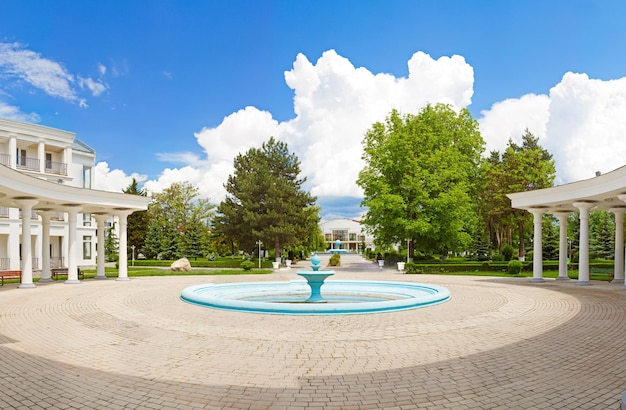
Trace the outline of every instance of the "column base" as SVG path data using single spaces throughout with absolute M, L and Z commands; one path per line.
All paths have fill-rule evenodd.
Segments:
M 623 290 L 626 290 L 626 284 L 625 286 L 623 286 L 619 289 Z
M 32 288 L 36 288 L 36 285 L 33 283 L 23 284 L 25 283 L 20 283 L 18 286 L 18 288 L 25 288 L 29 289 Z
M 130 278 L 126 277 L 120 277 L 116 278 L 116 281 L 130 281 Z
M 105 276 L 95 276 L 94 279 L 100 280 L 104 280 L 109 279 Z
M 568 277 L 557 277 L 556 280 L 559 281 L 567 281 L 571 279 Z
M 51 278 L 41 278 L 39 281 L 39 283 L 51 283 L 55 281 Z
M 592 285 L 591 281 L 585 281 L 579 280 L 576 282 L 576 286 L 590 286 Z
M 532 283 L 542 283 L 546 281 L 542 278 L 531 278 L 530 281 Z
M 610 283 L 620 284 L 624 284 L 625 282 L 624 283 L 624 278 L 615 278 L 617 279 L 613 279 Z
M 76 279 L 69 280 L 69 279 L 64 282 L 66 284 L 79 284 L 81 283 L 80 280 Z

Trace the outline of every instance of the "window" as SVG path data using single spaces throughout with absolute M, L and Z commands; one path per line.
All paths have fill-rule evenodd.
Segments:
M 356 241 L 356 233 L 350 233 L 349 236 L 349 240 L 352 242 Z
M 348 231 L 346 230 L 333 230 L 333 239 L 334 241 L 338 240 L 343 241 L 347 241 L 348 239 Z
M 84 166 L 83 169 L 83 188 L 87 188 L 90 189 L 91 187 L 91 167 Z
M 91 226 L 91 214 L 83 214 L 83 226 Z
M 92 247 L 91 236 L 83 236 L 83 260 L 87 260 L 91 259 L 91 253 Z
M 26 165 L 26 150 L 20 149 L 18 149 L 17 152 L 17 165 L 24 166 Z
M 51 170 L 52 168 L 52 154 L 50 153 L 45 153 L 45 166 L 46 170 Z

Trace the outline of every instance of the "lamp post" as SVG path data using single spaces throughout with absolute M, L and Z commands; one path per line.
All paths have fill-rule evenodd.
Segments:
M 131 245 L 132 253 L 131 266 L 133 266 L 134 268 L 135 253 L 134 254 L 135 249 L 135 245 Z
M 255 243 L 258 245 L 258 253 L 259 265 L 259 269 L 261 269 L 261 248 L 262 242 L 263 241 L 259 240 Z

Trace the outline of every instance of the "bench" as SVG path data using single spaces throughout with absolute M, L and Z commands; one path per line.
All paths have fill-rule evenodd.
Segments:
M 22 274 L 21 270 L 7 270 L 3 271 L 0 271 L 0 286 L 4 286 L 4 279 L 19 279 L 21 284 L 21 274 Z
M 68 268 L 66 267 L 64 268 L 52 268 L 51 271 L 51 275 L 52 279 L 57 280 L 59 276 L 68 275 Z M 84 279 L 84 273 L 78 266 L 77 268 L 78 278 L 80 279 Z
M 606 275 L 609 282 L 613 281 L 614 275 L 614 271 L 613 267 L 591 267 L 590 270 L 590 280 L 592 275 L 596 275 L 597 276 L 602 275 Z

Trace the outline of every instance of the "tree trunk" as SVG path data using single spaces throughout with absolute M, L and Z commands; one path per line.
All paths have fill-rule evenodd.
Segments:
M 280 261 L 282 256 L 281 253 L 280 242 L 277 238 L 275 241 L 275 261 Z

